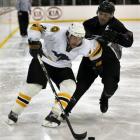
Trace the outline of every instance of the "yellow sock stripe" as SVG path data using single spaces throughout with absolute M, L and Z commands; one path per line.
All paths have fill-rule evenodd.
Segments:
M 64 92 L 60 92 L 59 94 L 58 92 L 58 97 L 62 97 L 67 99 L 70 100 L 71 99 L 71 95 L 68 93 Z
M 22 102 L 18 99 L 16 99 L 16 103 L 23 107 L 26 107 L 28 105 Z
M 67 107 L 68 103 L 64 101 L 61 101 L 62 105 L 64 109 Z
M 68 103 L 65 101 L 62 100 L 60 101 L 64 109 L 67 107 Z M 56 102 L 55 100 L 55 104 L 58 104 L 57 100 Z
M 28 101 L 32 100 L 31 99 L 31 97 L 26 95 L 22 92 L 20 92 L 19 94 L 19 98 L 20 97 Z

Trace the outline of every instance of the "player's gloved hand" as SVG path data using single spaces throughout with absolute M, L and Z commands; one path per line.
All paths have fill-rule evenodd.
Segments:
M 106 47 L 109 42 L 103 37 L 101 36 L 97 37 L 96 39 L 100 44 L 102 47 Z
M 38 53 L 42 58 L 43 51 L 42 49 L 42 45 L 40 41 L 32 41 L 28 40 L 30 50 L 29 48 L 29 51 L 30 55 L 35 58 L 37 58 Z
M 105 30 L 103 34 L 102 33 L 102 37 L 106 40 L 110 42 L 115 42 L 113 43 L 117 42 L 117 38 L 118 34 L 117 32 L 110 29 L 109 30 Z

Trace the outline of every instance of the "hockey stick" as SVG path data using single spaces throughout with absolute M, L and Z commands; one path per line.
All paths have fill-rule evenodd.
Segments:
M 61 109 L 65 119 L 66 119 L 66 121 L 70 130 L 72 134 L 75 139 L 80 140 L 85 139 L 87 135 L 87 132 L 86 132 L 79 134 L 75 133 L 69 120 L 65 112 L 61 102 L 53 85 L 51 80 L 50 79 L 50 78 L 46 69 L 41 59 L 40 55 L 37 55 L 38 60 L 45 75 L 48 80 L 50 86 L 54 94 L 56 99 L 59 103 Z

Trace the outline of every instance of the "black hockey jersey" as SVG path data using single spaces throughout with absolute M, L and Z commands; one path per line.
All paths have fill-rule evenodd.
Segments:
M 86 38 L 89 38 L 95 36 L 102 36 L 102 35 L 106 29 L 107 26 L 112 30 L 117 32 L 119 35 L 118 34 L 115 44 L 113 41 L 112 44 L 110 46 L 110 47 L 113 51 L 118 59 L 122 58 L 121 57 L 122 49 L 122 47 L 131 47 L 133 42 L 133 33 L 126 28 L 119 20 L 114 17 L 105 25 L 101 26 L 98 20 L 98 16 L 94 17 L 90 19 L 85 21 L 83 24 L 85 28 L 86 32 Z

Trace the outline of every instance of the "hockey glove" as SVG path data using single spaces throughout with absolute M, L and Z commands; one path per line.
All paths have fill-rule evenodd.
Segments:
M 106 47 L 109 42 L 103 37 L 101 36 L 97 38 L 96 39 L 100 44 L 102 47 Z
M 110 42 L 115 42 L 113 43 L 117 42 L 117 38 L 118 34 L 117 32 L 109 29 L 110 30 L 105 30 L 102 36 L 104 39 Z
M 29 46 L 29 52 L 32 57 L 37 58 L 38 53 L 42 58 L 43 51 L 42 48 L 42 45 L 40 41 L 32 41 L 28 40 Z

